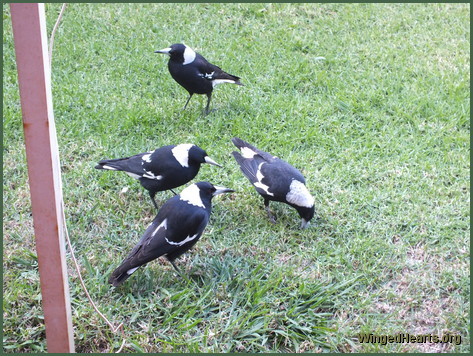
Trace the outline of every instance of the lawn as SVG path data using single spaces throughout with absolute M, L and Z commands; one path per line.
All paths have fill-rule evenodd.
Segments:
M 470 6 L 464 4 L 81 4 L 69 4 L 55 38 L 52 65 L 53 100 L 60 152 L 67 227 L 88 288 L 103 313 L 116 324 L 124 322 L 125 352 L 469 352 L 470 240 Z M 170 264 L 160 259 L 137 271 L 123 286 L 115 289 L 106 284 L 109 276 L 140 237 L 156 213 L 146 191 L 127 174 L 94 170 L 99 159 L 123 157 L 176 143 L 196 143 L 224 168 L 204 165 L 194 181 L 204 180 L 235 189 L 235 193 L 215 198 L 211 220 L 198 244 L 176 262 L 190 281 L 179 278 Z M 39 352 L 46 348 L 33 229 L 9 7 L 3 5 L 3 351 L 7 352 Z M 307 230 L 300 230 L 298 213 L 287 205 L 271 203 L 278 224 L 269 223 L 261 198 L 240 171 L 231 154 L 235 135 L 289 162 L 301 170 L 315 199 L 316 216 Z M 223 85 L 215 89 L 209 116 L 202 115 L 206 96 L 194 96 L 185 111 L 181 111 L 188 94 L 169 75 L 166 56 L 153 52 L 182 41 L 228 72 L 240 76 L 245 86 Z M 89 305 L 67 251 L 76 352 L 115 352 L 123 342 L 122 334 L 114 334 Z M 358 333 L 378 335 L 459 335 L 462 343 L 360 343 Z M 46 4 L 48 34 L 54 25 L 62 4 Z M 157 194 L 159 206 L 172 196 L 170 191 Z

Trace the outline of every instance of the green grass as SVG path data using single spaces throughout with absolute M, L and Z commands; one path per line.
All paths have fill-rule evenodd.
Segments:
M 425 352 L 469 352 L 469 252 L 470 215 L 469 136 L 470 6 L 465 4 L 69 4 L 54 42 L 52 81 L 68 229 L 88 287 L 101 310 L 117 324 L 123 321 L 126 340 L 123 352 L 284 352 L 288 351 Z M 126 174 L 94 170 L 97 160 L 134 154 L 166 145 L 186 142 L 196 143 L 225 168 L 204 165 L 197 178 L 233 188 L 238 192 L 215 199 L 211 221 L 199 243 L 177 262 L 191 281 L 179 279 L 170 265 L 160 259 L 136 273 L 120 288 L 112 290 L 107 283 L 108 276 L 143 233 L 155 214 L 147 193 Z M 46 351 L 30 204 L 9 8 L 3 5 L 3 168 L 4 220 L 3 341 L 5 352 Z M 292 163 L 302 171 L 316 200 L 316 217 L 309 229 L 300 231 L 297 213 L 285 204 L 271 204 L 279 223 L 273 226 L 267 219 L 262 200 L 244 178 L 231 156 L 233 136 L 238 136 Z M 169 77 L 166 57 L 152 52 L 183 41 L 225 70 L 241 77 L 245 87 L 221 85 L 214 92 L 211 115 L 202 116 L 206 97 L 194 96 L 185 112 L 181 110 L 188 94 Z M 87 302 L 68 254 L 71 300 L 77 352 L 115 351 L 121 346 L 122 336 L 113 334 Z M 462 336 L 462 344 L 360 344 L 355 336 L 361 332 L 385 335 L 401 333 L 442 335 L 450 332 Z M 61 4 L 46 4 L 48 34 L 52 29 Z M 165 191 L 156 196 L 162 203 L 172 195 Z

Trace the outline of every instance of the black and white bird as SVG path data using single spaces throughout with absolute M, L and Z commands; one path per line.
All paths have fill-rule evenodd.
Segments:
M 185 109 L 193 94 L 206 94 L 208 99 L 205 113 L 208 114 L 213 89 L 217 85 L 223 83 L 231 83 L 239 85 L 243 85 L 238 77 L 227 73 L 217 66 L 210 63 L 202 56 L 189 47 L 183 44 L 174 44 L 169 47 L 154 52 L 169 55 L 168 69 L 173 79 L 188 91 L 189 97 L 183 109 Z
M 240 152 L 232 152 L 243 173 L 255 187 L 257 192 L 264 198 L 264 204 L 270 219 L 274 224 L 275 220 L 270 211 L 269 206 L 269 201 L 276 201 L 285 203 L 295 208 L 302 219 L 301 228 L 307 227 L 314 214 L 314 199 L 306 187 L 306 182 L 301 172 L 286 162 L 266 152 L 260 150 L 239 138 L 235 137 L 231 140 L 238 149 L 239 147 Z
M 101 160 L 95 168 L 100 169 L 123 171 L 132 177 L 139 180 L 142 186 L 147 189 L 155 207 L 158 209 L 155 199 L 155 195 L 159 191 L 171 190 L 185 184 L 194 178 L 198 173 L 202 162 L 221 167 L 218 163 L 211 159 L 203 149 L 193 144 L 180 144 L 164 146 L 153 151 L 142 153 L 129 157 L 114 159 L 109 159 Z
M 166 201 L 153 221 L 146 230 L 139 242 L 131 251 L 118 268 L 113 271 L 108 282 L 114 286 L 119 286 L 141 266 L 163 255 L 171 263 L 179 274 L 179 270 L 173 261 L 190 249 L 200 238 L 209 220 L 211 212 L 211 200 L 215 195 L 234 191 L 228 188 L 215 186 L 208 182 L 198 182 L 187 187 L 179 194 Z

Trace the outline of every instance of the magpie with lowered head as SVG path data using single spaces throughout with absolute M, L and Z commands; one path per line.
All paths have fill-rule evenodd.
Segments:
M 146 230 L 138 243 L 132 250 L 118 268 L 114 270 L 109 279 L 109 283 L 116 287 L 123 283 L 127 279 L 140 267 L 162 255 L 171 263 L 179 274 L 179 270 L 173 261 L 190 249 L 200 238 L 209 220 L 211 212 L 211 200 L 215 195 L 234 191 L 228 188 L 215 186 L 208 182 L 198 182 L 187 187 L 179 194 L 166 201 L 153 221 Z
M 206 163 L 222 167 L 212 159 L 211 159 L 203 149 L 193 144 L 181 144 L 164 146 L 153 151 L 138 154 L 130 157 L 115 159 L 111 159 L 101 160 L 95 168 L 100 169 L 123 171 L 140 182 L 143 187 L 148 190 L 152 201 L 156 209 L 158 209 L 155 199 L 155 195 L 159 191 L 171 190 L 185 184 L 194 178 L 198 173 L 202 163 Z
M 307 227 L 314 214 L 314 199 L 306 187 L 306 182 L 301 172 L 286 162 L 266 152 L 260 150 L 239 138 L 235 137 L 231 140 L 241 152 L 232 152 L 243 173 L 255 187 L 257 192 L 264 198 L 264 204 L 271 222 L 275 223 L 275 219 L 270 212 L 269 205 L 269 201 L 276 201 L 285 203 L 295 208 L 302 219 L 301 228 Z
M 193 94 L 207 94 L 207 105 L 205 111 L 206 116 L 209 112 L 209 108 L 213 89 L 217 85 L 223 83 L 231 83 L 239 85 L 243 85 L 238 77 L 227 73 L 217 66 L 210 63 L 202 56 L 189 47 L 183 44 L 174 44 L 169 47 L 155 52 L 169 55 L 168 69 L 173 79 L 188 91 L 189 97 L 183 109 L 185 109 Z

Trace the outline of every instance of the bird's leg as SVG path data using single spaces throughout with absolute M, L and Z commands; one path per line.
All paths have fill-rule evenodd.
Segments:
M 168 261 L 169 261 L 180 276 L 182 277 L 180 270 L 178 268 L 174 262 L 174 261 L 169 259 Z
M 209 110 L 211 99 L 212 93 L 208 93 L 206 94 L 208 99 L 207 98 L 207 103 L 205 111 L 205 115 L 208 115 L 210 111 Z
M 174 262 L 173 260 L 169 259 L 168 260 L 172 265 L 180 277 L 184 279 L 190 284 L 191 282 L 185 275 L 181 274 L 180 270 L 178 268 Z
M 184 107 L 183 110 L 185 110 L 190 100 L 193 95 L 193 93 L 190 93 L 189 97 L 186 102 Z
M 265 209 L 267 212 L 268 217 L 273 224 L 276 224 L 276 220 L 275 216 L 272 215 L 269 206 L 269 201 L 268 199 L 264 199 L 264 203 Z
M 159 208 L 155 200 L 155 196 L 156 192 L 152 193 L 151 191 L 149 194 L 153 203 L 155 208 L 158 210 L 159 210 Z
M 177 193 L 173 191 L 175 190 L 171 189 L 170 189 L 173 194 L 176 195 L 177 195 Z

